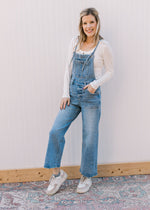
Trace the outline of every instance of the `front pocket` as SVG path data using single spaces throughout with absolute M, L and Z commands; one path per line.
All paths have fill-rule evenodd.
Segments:
M 77 89 L 75 85 L 70 85 L 69 91 L 70 89 L 70 95 L 76 95 L 77 93 Z
M 90 95 L 94 95 L 98 92 L 95 91 L 94 93 L 89 92 L 88 88 L 86 89 Z

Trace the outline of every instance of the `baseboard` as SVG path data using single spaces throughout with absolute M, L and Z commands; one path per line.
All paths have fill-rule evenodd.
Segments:
M 150 162 L 136 162 L 134 163 L 126 163 L 110 164 L 106 164 L 98 165 L 98 175 L 95 177 L 100 177 L 119 176 L 133 175 L 146 174 L 150 174 Z M 52 169 L 38 168 L 33 168 L 31 169 L 27 169 L 7 170 L 0 170 L 0 183 L 6 183 L 21 182 L 40 181 L 49 180 L 50 177 L 52 173 Z M 76 179 L 80 178 L 81 175 L 79 171 L 80 167 L 81 166 L 66 166 L 61 168 L 66 171 L 68 175 L 68 179 Z

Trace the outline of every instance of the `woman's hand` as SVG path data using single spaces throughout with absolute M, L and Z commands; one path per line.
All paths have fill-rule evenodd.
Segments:
M 82 89 L 88 89 L 89 92 L 93 94 L 95 93 L 96 89 L 95 89 L 89 84 L 87 85 Z
M 60 110 L 65 109 L 67 103 L 68 107 L 70 104 L 70 98 L 64 97 L 61 99 L 60 105 L 60 109 L 62 109 Z

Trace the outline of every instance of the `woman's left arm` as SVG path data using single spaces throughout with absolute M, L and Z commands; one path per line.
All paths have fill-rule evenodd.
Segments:
M 108 42 L 105 41 L 103 44 L 101 56 L 102 56 L 103 64 L 105 69 L 105 73 L 101 76 L 101 75 L 96 77 L 99 77 L 97 78 L 89 84 L 95 89 L 96 92 L 96 89 L 107 81 L 112 77 L 114 71 L 113 66 L 113 55 L 112 50 Z M 99 69 L 100 73 L 102 71 L 101 66 Z M 98 67 L 97 68 L 98 70 Z

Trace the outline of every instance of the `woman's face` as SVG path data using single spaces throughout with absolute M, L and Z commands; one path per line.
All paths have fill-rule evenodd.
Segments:
M 83 16 L 82 19 L 82 25 L 84 33 L 88 36 L 86 37 L 91 37 L 95 35 L 97 27 L 97 23 L 95 18 L 94 16 L 90 14 L 91 15 Z

